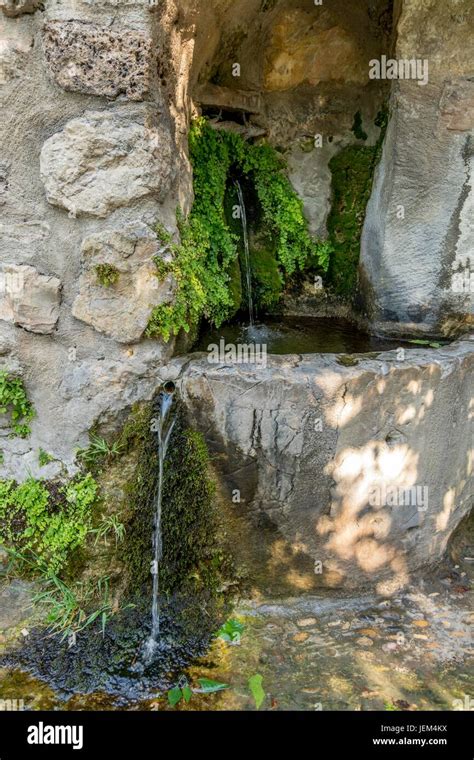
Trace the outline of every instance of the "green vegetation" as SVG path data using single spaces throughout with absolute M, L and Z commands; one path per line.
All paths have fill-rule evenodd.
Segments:
M 115 514 L 104 516 L 97 528 L 90 531 L 96 535 L 95 544 L 102 542 L 107 546 L 109 536 L 113 537 L 116 549 L 118 545 L 124 541 L 126 529 L 124 525 Z
M 110 444 L 103 438 L 93 433 L 89 433 L 90 443 L 86 449 L 79 449 L 76 454 L 77 460 L 87 467 L 97 468 L 105 460 L 110 460 L 116 457 L 121 453 L 123 446 L 120 440 Z
M 0 371 L 0 414 L 10 414 L 12 423 L 11 427 L 12 431 L 12 436 L 27 437 L 31 432 L 29 424 L 35 415 L 34 409 L 27 396 L 22 379 L 4 370 Z
M 262 686 L 263 678 L 260 674 L 255 674 L 248 679 L 248 685 L 254 699 L 257 710 L 262 704 L 264 700 L 266 695 L 264 690 Z
M 44 467 L 45 466 L 52 461 L 54 461 L 54 457 L 47 452 L 40 448 L 38 455 L 38 462 L 40 467 Z
M 34 597 L 33 602 L 46 608 L 46 621 L 52 633 L 60 635 L 63 640 L 72 634 L 77 634 L 93 624 L 96 620 L 100 620 L 102 632 L 104 635 L 107 622 L 114 612 L 113 604 L 110 598 L 109 577 L 100 578 L 96 583 L 90 581 L 69 586 L 53 574 L 43 580 L 40 592 Z
M 208 451 L 202 436 L 189 427 L 184 407 L 176 401 L 174 427 L 164 467 L 162 524 L 162 557 L 159 567 L 159 579 L 160 593 L 169 599 L 178 594 L 191 609 L 190 616 L 196 615 L 199 619 L 189 624 L 209 627 L 210 636 L 222 622 L 221 616 L 231 594 L 219 593 L 224 580 L 235 577 L 230 552 L 224 549 L 215 499 L 215 486 L 210 476 Z M 140 593 L 150 585 L 150 539 L 153 527 L 158 462 L 156 436 L 152 431 L 153 411 L 145 408 L 136 411 L 128 426 L 127 438 L 137 460 L 133 478 L 127 486 L 130 519 L 126 524 L 126 534 L 121 553 L 126 563 L 129 583 L 134 593 Z M 199 615 L 198 599 L 204 599 L 207 612 L 204 622 Z
M 97 486 L 91 474 L 75 479 L 64 485 L 52 483 L 47 483 L 31 478 L 18 485 L 11 481 L 0 481 L 0 542 L 13 549 L 23 557 L 34 557 L 38 559 L 37 568 L 38 572 L 46 571 L 55 574 L 64 569 L 74 550 L 83 545 L 91 524 L 91 509 L 97 497 Z
M 240 642 L 241 636 L 244 630 L 244 625 L 238 621 L 234 619 L 230 619 L 220 628 L 216 635 L 216 637 L 221 639 L 229 643 L 236 643 Z
M 215 693 L 223 690 L 229 688 L 229 685 L 206 678 L 200 678 L 196 680 L 199 682 L 199 689 L 192 689 L 189 685 L 186 679 L 181 680 L 179 685 L 178 685 L 169 690 L 167 695 L 169 705 L 173 707 L 177 705 L 182 700 L 188 704 L 193 694 L 193 693 L 208 694 Z
M 331 159 L 329 166 L 332 172 L 332 183 L 333 201 L 327 224 L 329 235 L 329 242 L 333 249 L 330 259 L 328 274 L 336 293 L 345 298 L 350 298 L 354 293 L 357 282 L 357 271 L 360 254 L 360 239 L 367 205 L 371 192 L 374 171 L 380 157 L 388 116 L 388 111 L 385 107 L 378 115 L 374 123 L 381 128 L 380 136 L 375 146 L 349 145 Z
M 203 117 L 193 122 L 189 136 L 190 155 L 194 174 L 194 205 L 187 220 L 177 214 L 181 243 L 173 243 L 169 233 L 160 226 L 156 230 L 158 236 L 171 255 L 156 258 L 158 276 L 172 275 L 177 285 L 174 303 L 161 305 L 154 309 L 147 330 L 148 337 L 161 336 L 166 340 L 183 329 L 187 332 L 203 316 L 218 326 L 235 312 L 238 295 L 236 284 L 237 237 L 231 230 L 225 216 L 225 197 L 230 178 L 239 176 L 254 189 L 259 206 L 262 229 L 272 241 L 277 268 L 269 277 L 274 280 L 264 288 L 268 304 L 268 291 L 274 291 L 277 278 L 280 292 L 282 278 L 302 269 L 309 260 L 319 260 L 319 248 L 309 235 L 300 200 L 290 184 L 282 156 L 268 144 L 249 144 L 240 136 L 230 132 L 213 130 Z M 327 262 L 323 256 L 321 263 L 322 269 Z
M 96 273 L 98 282 L 105 287 L 109 287 L 117 283 L 119 278 L 120 274 L 119 270 L 114 266 L 106 263 L 102 263 L 95 266 Z
M 191 689 L 186 682 L 182 686 L 178 686 L 174 687 L 168 691 L 167 698 L 168 696 L 168 702 L 171 707 L 175 707 L 183 699 L 187 704 L 191 698 L 193 693 Z

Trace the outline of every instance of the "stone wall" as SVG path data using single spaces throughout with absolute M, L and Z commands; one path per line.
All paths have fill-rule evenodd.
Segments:
M 173 300 L 174 282 L 157 280 L 151 259 L 162 254 L 151 229 L 157 220 L 174 232 L 176 207 L 189 210 L 192 200 L 191 172 L 186 150 L 189 119 L 201 109 L 244 114 L 240 128 L 262 134 L 285 151 L 293 184 L 302 197 L 312 232 L 324 236 L 331 199 L 330 157 L 349 143 L 374 145 L 380 133 L 373 120 L 391 83 L 367 80 L 365 62 L 392 49 L 397 18 L 399 55 L 427 55 L 433 62 L 433 78 L 425 89 L 410 81 L 394 86 L 392 117 L 363 235 L 362 270 L 367 305 L 377 330 L 452 331 L 464 327 L 472 308 L 472 294 L 452 294 L 450 274 L 471 264 L 470 179 L 471 82 L 467 69 L 468 44 L 462 39 L 472 10 L 467 2 L 428 3 L 375 0 L 347 5 L 346 0 L 315 6 L 304 0 L 211 0 L 170 0 L 158 3 L 151 0 L 5 0 L 0 3 L 1 34 L 0 69 L 2 128 L 0 167 L 0 367 L 21 374 L 37 413 L 29 439 L 10 439 L 8 420 L 1 420 L 2 477 L 54 476 L 64 467 L 73 472 L 75 448 L 86 445 L 90 428 L 97 424 L 102 431 L 118 426 L 133 402 L 153 396 L 160 368 L 172 357 L 173 345 L 143 337 L 152 307 Z M 119 273 L 115 286 L 101 284 L 97 268 L 106 266 Z M 355 113 L 360 110 L 367 140 L 359 140 L 351 129 Z M 404 226 L 393 219 L 393 206 L 399 202 L 407 208 Z M 37 461 L 40 447 L 55 459 L 42 469 Z M 323 148 L 314 147 L 314 135 L 322 134 Z M 236 62 L 240 67 L 238 78 L 232 74 Z
M 199 353 L 191 361 L 174 359 L 166 368 L 162 379 L 174 379 L 198 427 L 205 433 L 214 461 L 226 485 L 226 500 L 236 514 L 251 520 L 259 534 L 260 567 L 270 567 L 296 590 L 320 585 L 331 588 L 373 586 L 382 592 L 391 592 L 405 584 L 416 570 L 432 567 L 443 558 L 449 537 L 473 504 L 474 451 L 472 385 L 474 336 L 442 349 L 385 352 L 375 358 L 359 355 L 349 362 L 334 355 L 271 356 L 266 367 L 249 364 L 214 364 Z M 307 559 L 316 572 L 297 573 L 293 567 L 296 558 Z M 271 531 L 270 549 L 265 533 Z
M 471 54 L 474 7 L 470 0 L 449 0 L 441 3 L 430 0 L 404 0 L 398 28 L 396 59 L 427 59 L 429 67 L 429 82 L 422 87 L 414 80 L 394 82 L 391 105 L 392 116 L 387 132 L 382 159 L 376 174 L 372 196 L 368 206 L 361 246 L 361 274 L 367 307 L 377 332 L 393 333 L 412 332 L 449 335 L 461 332 L 474 323 L 474 264 L 473 187 L 474 85 Z
M 148 0 L 69 0 L 62 2 L 51 0 L 45 3 L 1 2 L 0 21 L 2 27 L 1 94 L 2 117 L 0 258 L 1 262 L 0 327 L 0 367 L 21 375 L 36 412 L 29 439 L 10 438 L 8 420 L 2 419 L 0 446 L 3 453 L 2 477 L 55 476 L 64 465 L 72 472 L 76 447 L 86 445 L 93 424 L 116 425 L 134 401 L 152 397 L 157 367 L 171 355 L 173 346 L 142 338 L 153 306 L 173 299 L 173 282 L 157 280 L 153 258 L 162 254 L 151 228 L 158 220 L 174 231 L 176 207 L 189 208 L 192 193 L 186 149 L 186 112 L 178 103 L 178 76 L 163 79 L 158 57 L 168 58 L 170 19 Z M 118 273 L 118 283 L 110 288 L 99 281 L 96 266 L 112 266 Z M 37 456 L 41 447 L 56 460 L 40 469 Z

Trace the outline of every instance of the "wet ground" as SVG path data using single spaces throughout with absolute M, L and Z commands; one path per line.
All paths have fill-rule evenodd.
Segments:
M 244 626 L 239 642 L 231 643 L 216 639 L 207 655 L 182 674 L 180 682 L 190 684 L 192 695 L 187 705 L 183 699 L 172 709 L 165 694 L 128 704 L 128 709 L 245 710 L 255 709 L 255 702 L 249 687 L 249 678 L 262 675 L 263 700 L 260 710 L 437 710 L 468 709 L 474 705 L 474 687 L 471 633 L 474 615 L 471 611 L 468 574 L 460 566 L 450 569 L 446 568 L 433 579 L 420 581 L 389 600 L 368 595 L 357 598 L 301 597 L 293 599 L 242 602 L 233 614 Z M 17 669 L 3 669 L 0 673 L 0 699 L 23 699 L 26 709 L 113 709 L 120 706 L 112 695 L 99 693 L 62 698 L 43 682 Z M 229 685 L 228 689 L 204 695 L 198 678 L 206 678 Z
M 197 343 L 193 348 L 194 351 L 207 351 L 210 344 L 218 344 L 222 337 L 227 344 L 255 344 L 266 345 L 268 353 L 281 355 L 285 354 L 324 353 L 362 353 L 386 351 L 396 349 L 402 346 L 406 348 L 416 348 L 417 344 L 378 338 L 361 331 L 348 321 L 320 318 L 285 317 L 284 321 L 277 318 L 265 317 L 265 323 L 258 323 L 251 327 L 239 324 L 227 324 L 218 329 L 210 329 L 202 333 Z

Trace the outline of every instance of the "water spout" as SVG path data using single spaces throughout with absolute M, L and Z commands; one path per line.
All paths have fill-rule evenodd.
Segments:
M 246 215 L 246 210 L 241 185 L 237 179 L 235 183 L 237 191 L 240 208 L 240 216 L 242 224 L 243 234 L 244 249 L 245 271 L 247 291 L 247 296 L 249 315 L 249 326 L 253 328 L 254 322 L 254 313 L 252 289 L 252 285 L 248 231 Z
M 152 626 L 150 635 L 145 647 L 145 660 L 151 661 L 157 645 L 160 629 L 159 592 L 159 566 L 162 556 L 162 538 L 161 525 L 164 464 L 166 457 L 169 442 L 176 420 L 170 418 L 169 413 L 172 406 L 175 387 L 172 382 L 166 382 L 161 390 L 159 400 L 159 416 L 156 429 L 158 440 L 158 460 L 159 464 L 158 481 L 155 497 L 155 510 L 153 540 L 153 559 L 151 569 L 153 578 L 152 607 Z

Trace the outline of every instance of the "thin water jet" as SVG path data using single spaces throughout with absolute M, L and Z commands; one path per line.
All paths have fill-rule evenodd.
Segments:
M 245 271 L 247 291 L 247 296 L 249 316 L 249 326 L 253 328 L 254 322 L 254 312 L 252 288 L 252 281 L 250 261 L 250 254 L 246 210 L 243 195 L 242 188 L 239 181 L 235 179 L 235 183 L 240 207 L 240 216 L 242 225 L 243 235 L 244 251 Z
M 174 383 L 168 382 L 162 386 L 159 398 L 159 416 L 157 421 L 156 430 L 158 441 L 158 481 L 155 498 L 155 510 L 153 540 L 153 559 L 151 567 L 151 571 L 153 578 L 152 603 L 152 623 L 151 632 L 145 646 L 145 659 L 148 663 L 152 659 L 157 646 L 160 629 L 159 586 L 159 567 L 162 556 L 162 532 L 161 527 L 162 519 L 162 502 L 164 467 L 169 442 L 176 420 L 168 416 L 173 402 L 175 388 Z

